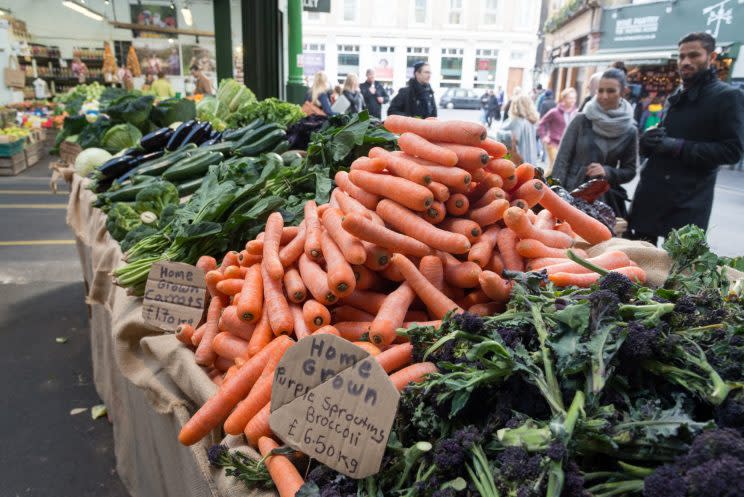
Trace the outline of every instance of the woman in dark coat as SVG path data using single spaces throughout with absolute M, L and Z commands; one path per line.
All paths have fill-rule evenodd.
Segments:
M 572 190 L 591 178 L 605 178 L 609 183 L 611 189 L 601 198 L 612 207 L 617 217 L 627 217 L 627 194 L 622 185 L 631 181 L 635 177 L 638 160 L 638 135 L 633 118 L 633 110 L 629 103 L 622 98 L 626 85 L 625 75 L 615 68 L 605 72 L 600 80 L 598 93 L 571 122 L 565 132 L 558 151 L 552 173 L 553 177 L 559 180 L 566 189 Z

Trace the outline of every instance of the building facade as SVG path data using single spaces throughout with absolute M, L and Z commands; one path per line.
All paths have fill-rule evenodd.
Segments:
M 310 79 L 315 72 L 324 69 L 332 82 L 342 82 L 348 73 L 355 72 L 363 79 L 367 68 L 376 69 L 377 79 L 396 89 L 403 87 L 412 75 L 414 63 L 423 59 L 431 64 L 432 86 L 437 90 L 448 87 L 457 87 L 482 90 L 501 87 L 510 92 L 517 87 L 532 88 L 541 0 L 371 0 L 331 0 L 331 13 L 303 12 L 303 64 L 306 77 Z

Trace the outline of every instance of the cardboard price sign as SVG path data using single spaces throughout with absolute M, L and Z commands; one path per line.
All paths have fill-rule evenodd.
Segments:
M 277 366 L 272 391 L 270 426 L 273 432 L 287 444 L 343 474 L 357 479 L 376 474 L 379 470 L 398 405 L 399 394 L 380 365 L 364 350 L 339 337 L 331 335 L 308 336 L 288 350 Z
M 188 323 L 196 328 L 202 316 L 206 300 L 206 291 L 205 274 L 202 269 L 183 263 L 173 262 L 161 262 L 153 265 L 148 275 L 142 310 L 142 315 L 146 324 L 165 331 L 173 332 L 181 323 Z

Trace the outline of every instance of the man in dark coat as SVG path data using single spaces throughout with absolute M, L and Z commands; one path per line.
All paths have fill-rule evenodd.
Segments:
M 366 72 L 366 81 L 359 86 L 364 99 L 365 103 L 370 115 L 375 117 L 381 120 L 381 113 L 382 105 L 390 100 L 387 92 L 381 83 L 375 80 L 375 73 L 373 69 L 368 69 Z
M 659 126 L 644 133 L 640 140 L 640 154 L 648 159 L 634 197 L 629 225 L 634 237 L 656 244 L 659 236 L 665 236 L 672 230 L 692 223 L 707 229 L 713 201 L 717 170 L 720 165 L 735 163 L 740 160 L 744 147 L 744 93 L 718 79 L 712 64 L 716 57 L 714 38 L 706 33 L 691 33 L 679 42 L 679 72 L 684 84 L 668 98 L 663 119 Z
M 410 79 L 406 87 L 402 88 L 393 99 L 388 110 L 388 115 L 400 115 L 424 118 L 437 116 L 437 109 L 433 91 L 429 83 L 431 76 L 431 72 L 429 64 L 425 62 L 418 62 L 414 64 L 414 77 Z

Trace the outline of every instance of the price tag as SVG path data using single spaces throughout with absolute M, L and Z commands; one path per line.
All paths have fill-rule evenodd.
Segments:
M 205 274 L 203 270 L 184 263 L 172 262 L 161 262 L 153 265 L 148 275 L 142 310 L 142 315 L 146 324 L 164 331 L 173 332 L 181 323 L 187 323 L 196 327 L 201 319 L 206 301 L 206 291 Z
M 398 406 L 399 394 L 380 365 L 364 350 L 339 337 L 331 335 L 308 336 L 288 350 L 277 366 L 272 391 L 270 426 L 273 432 L 288 445 L 352 478 L 362 478 L 378 473 Z

